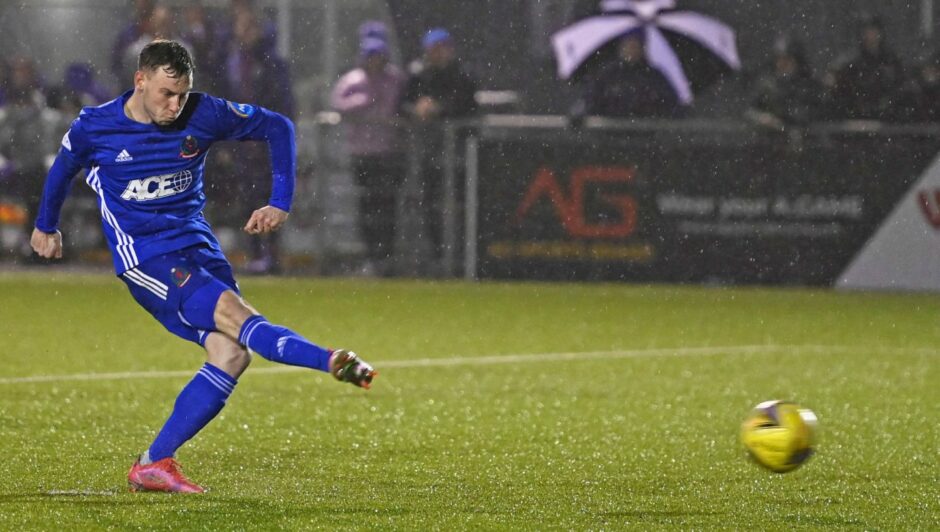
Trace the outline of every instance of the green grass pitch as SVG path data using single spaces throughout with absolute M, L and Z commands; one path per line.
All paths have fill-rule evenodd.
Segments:
M 113 276 L 46 272 L 0 274 L 0 530 L 107 529 L 525 529 L 699 529 L 778 530 L 835 528 L 912 530 L 940 528 L 940 300 L 934 295 L 840 293 L 822 290 L 650 286 L 281 279 L 242 279 L 245 297 L 269 317 L 327 346 L 354 348 L 381 372 L 371 392 L 338 383 L 324 374 L 287 370 L 256 357 L 220 417 L 181 450 L 180 459 L 190 476 L 211 490 L 203 496 L 127 493 L 125 475 L 136 454 L 144 450 L 167 415 L 177 392 L 204 360 L 199 349 L 168 334 L 137 305 Z M 814 410 L 821 420 L 818 452 L 802 469 L 783 475 L 766 472 L 746 459 L 737 439 L 738 426 L 754 403 L 775 398 L 794 400 Z

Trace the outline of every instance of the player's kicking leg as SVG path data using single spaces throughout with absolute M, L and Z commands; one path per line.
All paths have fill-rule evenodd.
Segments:
M 353 352 L 344 349 L 328 350 L 314 344 L 287 328 L 270 323 L 232 290 L 223 293 L 219 298 L 215 308 L 214 321 L 216 330 L 228 335 L 266 359 L 280 363 L 316 369 L 330 373 L 338 380 L 368 389 L 377 373 L 372 367 Z
M 204 489 L 191 481 L 184 475 L 174 457 L 176 450 L 197 433 L 219 413 L 237 383 L 237 379 L 247 367 L 251 357 L 245 348 L 225 335 L 218 333 L 209 333 L 205 340 L 207 362 L 179 395 L 172 413 L 150 448 L 135 462 L 128 474 L 128 481 L 132 491 L 152 491 L 194 493 L 202 493 Z

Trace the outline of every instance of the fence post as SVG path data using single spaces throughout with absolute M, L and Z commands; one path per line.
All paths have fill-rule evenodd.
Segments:
M 465 206 L 464 211 L 465 221 L 464 279 L 469 280 L 477 280 L 477 261 L 478 199 L 479 166 L 478 162 L 479 142 L 476 136 L 471 135 L 467 138 L 466 145 L 465 159 L 466 171 Z
M 457 193 L 456 189 L 457 181 L 457 157 L 456 148 L 457 136 L 456 132 L 457 128 L 456 123 L 448 121 L 444 125 L 443 135 L 444 147 L 444 169 L 443 182 L 444 192 L 442 216 L 443 230 L 443 273 L 447 276 L 453 276 L 455 272 L 455 263 L 457 240 Z

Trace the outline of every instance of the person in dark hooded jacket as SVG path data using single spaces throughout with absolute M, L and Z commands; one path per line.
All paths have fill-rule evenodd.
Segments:
M 916 75 L 903 86 L 897 100 L 895 119 L 900 122 L 917 123 L 931 123 L 940 122 L 940 53 L 936 53 L 917 67 Z
M 664 74 L 650 64 L 646 59 L 645 45 L 640 32 L 634 32 L 622 38 L 618 46 L 618 52 L 615 59 L 599 67 L 597 74 L 587 81 L 582 101 L 583 114 L 622 118 L 671 118 L 680 115 L 681 107 L 677 95 Z
M 886 42 L 883 23 L 877 16 L 864 16 L 861 23 L 859 48 L 855 54 L 838 62 L 836 66 L 826 78 L 830 88 L 830 117 L 836 119 L 859 119 L 882 120 L 890 118 L 897 92 L 904 80 L 903 64 Z
M 437 28 L 429 31 L 422 40 L 424 57 L 410 66 L 410 75 L 402 100 L 402 109 L 419 122 L 427 123 L 439 119 L 469 117 L 477 111 L 477 104 L 474 98 L 476 90 L 476 82 L 461 69 L 453 39 L 448 31 L 442 28 Z
M 823 90 L 822 86 L 813 76 L 803 47 L 799 42 L 786 38 L 780 38 L 775 44 L 773 62 L 770 70 L 758 78 L 753 90 L 747 116 L 760 125 L 775 127 L 783 127 L 789 124 L 803 125 L 816 119 L 822 98 Z
M 478 112 L 478 106 L 475 97 L 477 86 L 475 81 L 462 69 L 453 38 L 446 29 L 436 28 L 428 31 L 422 39 L 423 58 L 411 64 L 409 78 L 405 86 L 400 106 L 402 115 L 408 117 L 417 128 L 423 151 L 422 167 L 424 222 L 430 242 L 432 255 L 435 260 L 443 258 L 445 245 L 442 219 L 445 213 L 443 179 L 444 171 L 442 130 L 439 126 L 443 120 L 470 118 Z M 459 213 L 446 213 L 458 219 Z M 458 184 L 457 196 L 462 194 Z

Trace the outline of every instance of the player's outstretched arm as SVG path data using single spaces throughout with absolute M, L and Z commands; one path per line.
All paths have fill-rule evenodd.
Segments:
M 254 211 L 243 229 L 246 232 L 250 234 L 260 234 L 272 232 L 279 230 L 287 220 L 289 214 L 285 210 L 269 205 Z
M 60 259 L 63 254 L 62 234 L 58 231 L 61 209 L 69 191 L 72 179 L 80 169 L 86 166 L 89 143 L 83 130 L 80 118 L 75 120 L 63 138 L 59 152 L 47 175 L 32 235 L 30 241 L 32 249 L 43 258 Z
M 41 257 L 49 259 L 61 259 L 63 255 L 63 245 L 62 234 L 58 230 L 53 233 L 47 233 L 35 228 L 30 241 L 32 249 Z

